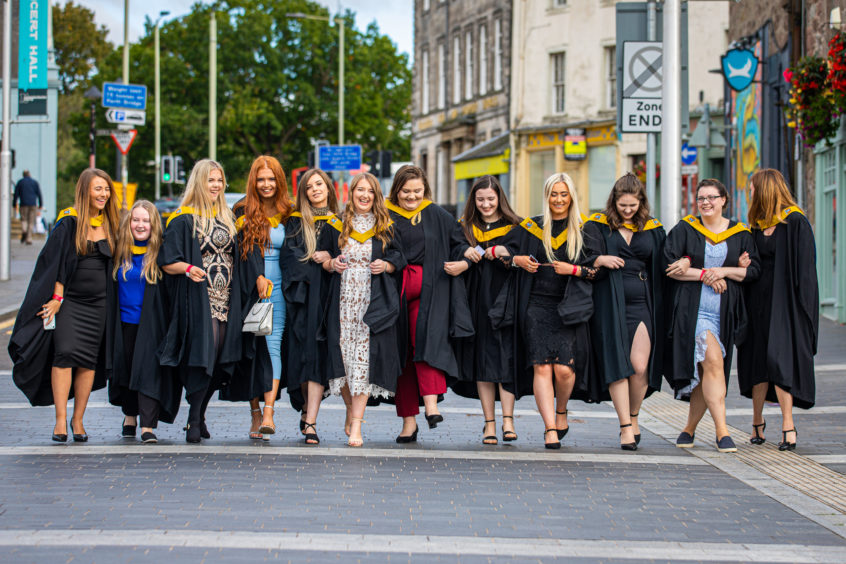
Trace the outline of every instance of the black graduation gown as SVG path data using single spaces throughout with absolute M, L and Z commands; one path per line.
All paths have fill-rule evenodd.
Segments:
M 775 246 L 773 272 L 762 273 L 760 279 L 744 286 L 746 302 L 750 313 L 750 334 L 746 342 L 738 346 L 738 377 L 741 394 L 750 398 L 754 384 L 769 382 L 767 401 L 777 402 L 774 385 L 780 386 L 792 395 L 794 406 L 807 409 L 813 406 L 815 401 L 814 356 L 817 350 L 819 314 L 819 295 L 816 265 L 816 249 L 813 231 L 808 221 L 798 207 L 784 209 L 780 217 L 783 223 L 779 223 L 771 235 L 772 241 L 764 241 L 763 229 L 753 229 L 752 233 L 756 241 L 762 241 L 761 246 L 769 243 Z M 756 315 L 759 311 L 768 313 L 769 322 L 767 326 L 755 326 Z
M 164 276 L 170 303 L 171 316 L 165 338 L 160 349 L 160 361 L 163 366 L 175 368 L 188 395 L 207 388 L 214 374 L 221 378 L 221 386 L 228 386 L 235 364 L 241 357 L 242 310 L 238 268 L 233 268 L 231 286 L 230 303 L 223 344 L 216 364 L 211 314 L 206 281 L 195 283 L 182 274 Z M 190 213 L 178 214 L 178 210 L 169 218 L 158 260 L 160 266 L 180 262 L 184 262 L 203 269 L 203 262 L 198 238 L 194 234 L 193 226 L 194 220 Z M 233 248 L 233 256 L 238 257 L 237 236 Z
M 305 256 L 306 248 L 302 230 L 302 215 L 295 211 L 289 218 L 286 227 L 285 243 L 279 254 L 282 273 L 282 289 L 286 302 L 286 330 L 283 339 L 283 361 L 286 367 L 288 392 L 292 406 L 298 411 L 303 410 L 304 402 L 301 387 L 305 382 L 315 382 L 327 387 L 329 378 L 328 349 L 326 340 L 316 340 L 323 319 L 325 306 L 328 302 L 330 275 L 318 264 L 312 260 L 305 262 L 299 260 Z M 321 232 L 326 230 L 325 222 L 335 215 L 321 217 L 314 222 L 324 224 Z
M 488 313 L 512 272 L 510 264 L 499 259 L 489 260 L 484 258 L 477 263 L 472 263 L 464 275 L 468 301 L 475 333 L 473 337 L 456 340 L 455 350 L 459 365 L 459 379 L 452 383 L 451 387 L 458 395 L 478 399 L 477 381 L 501 383 L 506 390 L 513 392 L 512 364 L 513 360 L 513 343 L 509 332 L 493 328 Z M 504 246 L 508 232 L 514 227 L 503 218 L 483 230 L 473 225 L 477 244 L 486 249 L 496 246 Z M 498 398 L 499 390 L 497 385 L 496 392 Z
M 695 333 L 702 283 L 698 281 L 683 282 L 672 280 L 669 284 L 668 300 L 665 307 L 667 338 L 664 351 L 664 370 L 667 381 L 677 392 L 678 399 L 689 400 L 689 395 L 682 396 L 678 392 L 691 384 L 694 368 Z M 746 309 L 741 288 L 742 284 L 726 278 L 727 290 L 720 297 L 720 339 L 725 349 L 724 368 L 725 377 L 728 384 L 734 344 L 743 344 L 748 329 Z M 664 259 L 667 264 L 674 262 L 683 256 L 690 256 L 692 268 L 703 268 L 706 239 L 702 230 L 706 231 L 699 218 L 691 215 L 684 218 L 668 233 L 664 250 Z M 727 255 L 723 266 L 736 267 L 741 254 L 746 251 L 752 260 L 743 284 L 756 280 L 759 274 L 759 258 L 750 230 L 744 224 L 731 220 L 728 229 L 718 235 L 709 232 L 709 237 L 714 243 L 727 242 Z
M 464 283 L 461 278 L 448 275 L 444 270 L 444 262 L 461 260 L 468 244 L 455 218 L 442 208 L 431 202 L 422 204 L 418 212 L 409 212 L 386 201 L 394 223 L 410 222 L 415 214 L 420 212 L 425 241 L 425 251 L 423 265 L 423 276 L 413 362 L 421 361 L 444 372 L 449 380 L 459 377 L 458 365 L 452 345 L 455 339 L 473 336 L 474 330 Z M 400 352 L 403 359 L 407 358 L 408 325 L 407 304 L 403 293 L 400 336 Z
M 228 401 L 248 401 L 258 397 L 262 398 L 265 392 L 272 390 L 273 382 L 272 365 L 265 337 L 248 332 L 241 332 L 241 355 L 234 367 L 232 379 L 229 385 L 221 389 L 220 399 Z M 238 235 L 238 254 L 235 262 L 238 274 L 241 309 L 240 320 L 244 319 L 252 308 L 259 300 L 256 280 L 265 273 L 263 249 L 253 249 L 244 261 L 241 255 L 240 249 L 243 241 L 240 229 Z M 236 218 L 243 216 L 245 208 L 241 205 L 235 209 Z M 273 291 L 282 291 L 280 287 Z M 280 381 L 280 390 L 283 385 Z
M 53 331 L 44 331 L 42 318 L 37 316 L 43 305 L 51 299 L 57 281 L 65 285 L 73 278 L 78 260 L 75 245 L 76 217 L 68 215 L 61 217 L 55 226 L 38 256 L 26 294 L 18 312 L 7 350 L 13 363 L 13 381 L 34 407 L 53 405 L 51 376 L 54 352 Z M 92 390 L 102 389 L 106 384 L 104 348 L 102 344 Z M 73 397 L 73 386 L 70 387 L 69 398 Z
M 589 320 L 593 313 L 592 283 L 581 277 L 570 277 L 562 300 L 556 309 L 564 325 L 575 326 L 577 333 L 576 350 L 585 351 L 585 355 L 577 355 L 575 369 L 576 379 L 571 398 L 589 402 L 600 402 L 610 398 L 601 384 L 590 356 L 590 337 Z M 517 397 L 533 394 L 533 369 L 529 364 L 523 330 L 526 314 L 534 280 L 533 275 L 522 269 L 514 268 L 515 274 L 503 288 L 489 314 L 493 327 L 502 330 L 509 330 L 514 351 L 512 367 L 514 389 Z M 535 217 L 524 221 L 510 232 L 506 240 L 506 245 L 511 256 L 533 255 L 542 263 L 547 262 L 540 231 L 542 227 L 542 217 Z M 592 267 L 594 261 L 602 252 L 603 240 L 595 226 L 590 223 L 583 223 L 583 249 L 574 264 Z M 566 255 L 566 244 L 562 243 L 554 252 L 560 260 L 571 262 Z
M 606 388 L 614 382 L 630 376 L 634 373 L 630 358 L 632 352 L 626 349 L 629 341 L 626 320 L 626 309 L 622 270 L 602 268 L 602 273 L 593 284 L 594 315 L 591 320 L 591 333 L 604 337 L 593 341 L 593 351 L 598 373 L 602 375 L 602 382 Z M 649 218 L 643 231 L 648 234 L 652 249 L 648 284 L 652 307 L 651 316 L 653 332 L 652 345 L 647 378 L 648 383 L 647 396 L 661 388 L 664 336 L 663 321 L 663 291 L 665 275 L 664 270 L 663 248 L 666 235 L 662 225 L 657 219 Z M 588 218 L 603 237 L 605 249 L 604 254 L 618 256 L 623 242 L 620 237 L 615 237 L 603 214 L 595 213 Z
M 381 241 L 377 237 L 372 238 L 371 262 L 380 259 L 395 265 L 394 274 L 371 275 L 371 289 L 370 304 L 362 319 L 370 329 L 369 361 L 370 365 L 369 382 L 389 392 L 396 393 L 397 381 L 403 367 L 403 359 L 397 346 L 400 310 L 401 271 L 407 265 L 401 251 L 400 236 L 395 232 L 383 252 Z M 331 379 L 344 377 L 346 373 L 341 352 L 340 304 L 341 276 L 336 273 L 331 276 L 329 287 L 329 299 L 325 312 L 325 331 L 321 331 L 321 338 L 325 338 L 328 345 Z M 332 218 L 321 232 L 318 249 L 327 251 L 333 258 L 343 253 L 337 244 L 342 224 L 338 218 Z
M 181 383 L 171 368 L 161 365 L 159 361 L 159 348 L 164 339 L 170 319 L 165 283 L 162 279 L 154 285 L 146 282 L 131 367 L 127 361 L 121 321 L 118 282 L 111 278 L 111 268 L 107 295 L 106 352 L 105 368 L 109 384 L 109 401 L 114 405 L 123 405 L 125 391 L 139 392 L 160 402 L 159 421 L 173 423 L 179 410 Z

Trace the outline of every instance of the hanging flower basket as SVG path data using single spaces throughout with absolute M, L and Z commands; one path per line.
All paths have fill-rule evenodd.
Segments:
M 846 113 L 846 35 L 839 32 L 829 41 L 829 65 L 828 80 L 830 84 L 833 97 L 833 101 L 839 113 L 842 114 Z
M 789 100 L 785 110 L 788 126 L 796 128 L 801 136 L 806 146 L 813 146 L 820 141 L 832 139 L 838 131 L 840 113 L 834 101 L 834 95 L 829 78 L 829 62 L 820 57 L 806 56 L 784 72 L 784 78 L 790 85 Z
M 634 164 L 632 172 L 644 184 L 646 184 L 646 164 L 644 158 Z M 656 163 L 656 172 L 655 177 L 656 183 L 660 181 L 660 164 Z

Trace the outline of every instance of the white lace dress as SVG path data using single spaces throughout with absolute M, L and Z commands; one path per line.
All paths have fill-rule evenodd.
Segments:
M 371 278 L 369 267 L 371 260 L 373 238 L 362 243 L 350 238 L 342 251 L 347 260 L 347 268 L 341 273 L 340 296 L 340 347 L 346 376 L 329 380 L 329 392 L 334 395 L 339 395 L 344 386 L 348 387 L 352 395 L 369 394 L 370 396 L 388 398 L 394 395 L 390 392 L 370 383 L 370 329 L 362 320 L 370 304 Z M 371 214 L 353 216 L 352 221 L 353 230 L 363 233 L 369 231 L 375 224 L 375 216 Z

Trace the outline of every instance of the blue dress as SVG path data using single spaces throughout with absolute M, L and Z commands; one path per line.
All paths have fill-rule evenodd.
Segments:
M 282 365 L 281 351 L 282 339 L 285 327 L 286 313 L 286 306 L 282 290 L 282 273 L 280 263 L 280 252 L 285 240 L 285 226 L 280 223 L 276 228 L 272 227 L 270 231 L 270 244 L 265 250 L 264 256 L 265 266 L 265 276 L 274 285 L 270 300 L 273 305 L 273 332 L 265 337 L 271 359 L 273 375 L 273 379 L 281 379 Z
M 690 385 L 677 392 L 676 397 L 687 395 L 700 384 L 700 378 L 697 366 L 704 361 L 707 345 L 707 332 L 711 333 L 715 338 L 721 349 L 722 357 L 727 354 L 720 338 L 720 317 L 721 295 L 717 293 L 709 286 L 702 284 L 695 333 L 695 341 L 693 377 Z M 705 247 L 704 268 L 708 269 L 723 266 L 727 255 L 727 244 L 724 242 L 714 245 L 706 241 Z

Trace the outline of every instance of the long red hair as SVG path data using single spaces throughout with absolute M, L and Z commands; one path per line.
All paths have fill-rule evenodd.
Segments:
M 292 210 L 292 205 L 289 196 L 285 172 L 277 159 L 268 155 L 263 155 L 258 157 L 253 161 L 248 178 L 246 188 L 246 197 L 235 206 L 244 209 L 244 222 L 242 230 L 241 249 L 242 259 L 246 260 L 250 253 L 257 247 L 262 251 L 270 243 L 270 222 L 266 216 L 263 201 L 257 190 L 257 175 L 262 169 L 267 168 L 274 174 L 277 188 L 274 199 L 274 205 L 277 213 L 281 213 L 281 223 L 286 222 Z

